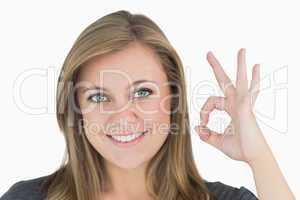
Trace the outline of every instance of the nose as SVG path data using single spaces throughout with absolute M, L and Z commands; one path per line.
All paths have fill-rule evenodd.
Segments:
M 137 123 L 138 125 L 138 116 L 134 107 L 131 103 L 128 103 L 128 105 L 126 105 L 118 109 L 113 115 L 112 119 L 113 123 L 112 123 L 114 127 L 117 126 L 119 131 L 118 130 L 118 134 L 129 134 L 129 132 L 134 132 L 138 131 L 134 129 L 138 128 L 136 126 Z
M 128 108 L 124 108 L 120 111 L 116 113 L 116 117 L 118 120 L 122 120 L 127 122 L 130 123 L 135 123 L 137 121 L 138 117 L 133 107 L 132 106 L 128 106 Z

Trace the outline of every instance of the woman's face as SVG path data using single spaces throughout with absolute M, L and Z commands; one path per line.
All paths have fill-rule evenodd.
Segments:
M 147 162 L 156 154 L 165 141 L 168 135 L 170 126 L 170 104 L 171 96 L 166 76 L 160 63 L 159 59 L 151 49 L 138 43 L 134 42 L 129 45 L 126 49 L 118 52 L 100 57 L 95 57 L 88 61 L 80 71 L 79 78 L 76 87 L 78 87 L 78 99 L 84 123 L 84 128 L 86 136 L 93 147 L 109 162 L 122 168 L 134 168 Z M 144 135 L 140 133 L 147 131 Z

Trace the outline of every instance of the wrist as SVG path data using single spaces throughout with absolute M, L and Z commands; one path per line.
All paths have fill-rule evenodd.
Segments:
M 273 159 L 273 155 L 270 149 L 268 148 L 267 148 L 263 151 L 260 152 L 262 153 L 258 156 L 248 161 L 247 162 L 247 163 L 250 167 L 252 170 L 261 166 L 266 166 L 264 165 L 270 164 L 270 163 Z

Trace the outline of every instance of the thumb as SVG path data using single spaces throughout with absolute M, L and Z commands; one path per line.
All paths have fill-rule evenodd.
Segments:
M 199 126 L 195 126 L 195 131 L 198 133 L 201 140 L 211 145 L 220 150 L 222 149 L 222 147 L 224 136 L 223 134 L 220 134 L 212 130 L 211 130 L 205 126 L 201 125 L 197 125 Z

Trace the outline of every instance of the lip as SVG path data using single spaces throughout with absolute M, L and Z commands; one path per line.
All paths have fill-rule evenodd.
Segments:
M 141 135 L 137 138 L 132 141 L 128 142 L 120 142 L 116 140 L 113 139 L 110 135 L 106 135 L 111 142 L 112 140 L 112 143 L 120 147 L 122 147 L 127 148 L 135 145 L 139 143 L 143 140 L 145 136 L 148 132 L 148 130 L 144 131 L 142 135 Z M 124 134 L 127 135 L 129 134 Z

